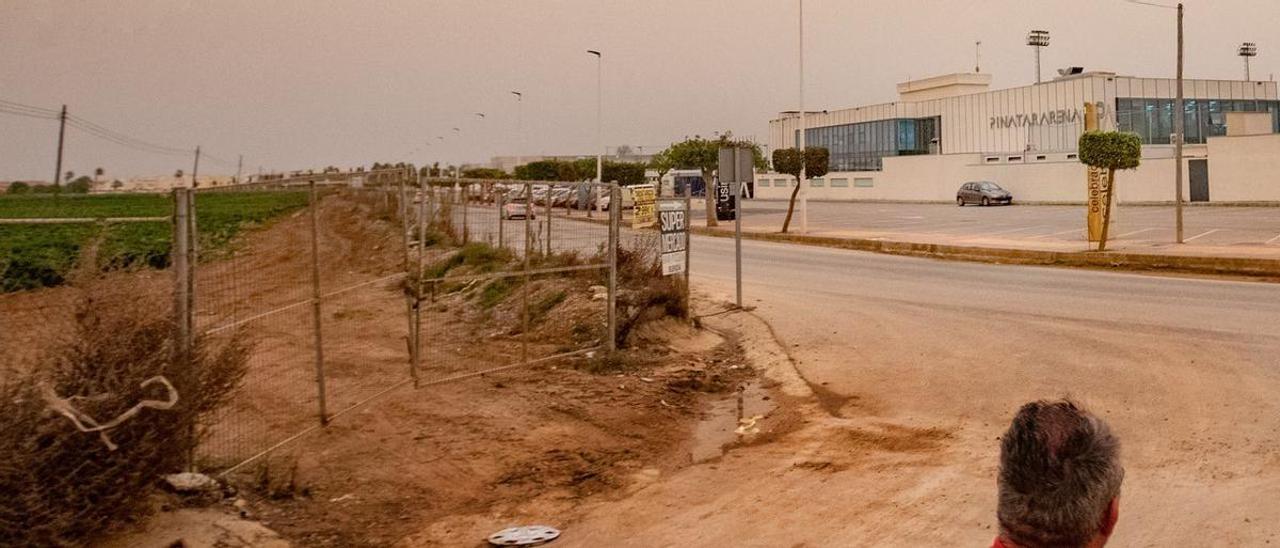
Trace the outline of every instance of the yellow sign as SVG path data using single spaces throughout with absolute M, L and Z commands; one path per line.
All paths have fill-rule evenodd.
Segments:
M 631 188 L 634 207 L 633 212 L 633 219 L 632 228 L 638 228 L 652 226 L 655 222 L 655 212 L 656 192 L 653 185 L 638 185 Z
M 1097 243 L 1101 238 L 1107 188 L 1107 170 L 1103 168 L 1087 167 L 1087 215 L 1088 241 Z

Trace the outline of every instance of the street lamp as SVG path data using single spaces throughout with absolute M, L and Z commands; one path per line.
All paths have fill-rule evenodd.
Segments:
M 799 46 L 798 50 L 799 64 L 799 132 L 798 145 L 801 161 L 800 175 L 798 179 L 800 203 L 800 234 L 807 234 L 807 193 L 808 195 L 806 168 L 807 161 L 805 108 L 804 95 L 804 35 L 803 0 L 798 0 L 798 6 Z M 710 188 L 706 199 L 711 199 Z
M 1037 84 L 1041 83 L 1041 48 L 1049 46 L 1050 40 L 1050 35 L 1048 31 L 1044 30 L 1032 30 L 1027 34 L 1026 44 L 1033 47 L 1035 52 L 1035 68 L 1036 74 L 1035 81 Z
M 1243 58 L 1245 70 L 1245 81 L 1251 81 L 1250 66 L 1250 58 L 1257 56 L 1258 53 L 1256 43 L 1250 42 L 1244 42 L 1239 48 L 1238 55 Z
M 509 91 L 517 99 L 517 129 L 516 133 L 517 147 L 517 153 L 515 165 L 513 168 L 513 173 L 515 168 L 520 166 L 522 162 L 522 148 L 523 144 L 522 133 L 522 93 L 518 91 Z
M 602 55 L 600 51 L 594 50 L 587 50 L 587 53 L 595 56 L 597 60 L 597 131 L 596 147 L 597 149 L 596 176 L 596 183 L 602 183 L 602 150 L 604 146 L 602 138 Z
M 1183 159 L 1184 121 L 1185 116 L 1183 79 L 1184 65 L 1184 42 L 1183 31 L 1184 9 L 1183 4 L 1179 3 L 1175 6 L 1161 4 L 1146 0 L 1128 0 L 1129 3 L 1168 9 L 1176 9 L 1177 15 L 1177 46 L 1176 97 L 1174 107 L 1175 183 L 1175 221 L 1176 243 L 1184 244 L 1183 201 Z

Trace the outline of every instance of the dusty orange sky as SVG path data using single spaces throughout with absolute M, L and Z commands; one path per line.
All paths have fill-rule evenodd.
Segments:
M 483 161 L 496 154 L 589 153 L 595 151 L 595 62 L 586 49 L 604 51 L 604 140 L 610 148 L 625 143 L 652 151 L 684 136 L 725 130 L 764 141 L 768 118 L 797 106 L 796 0 L 542 0 L 402 1 L 288 0 L 0 0 L 0 99 L 49 108 L 67 104 L 73 114 L 142 139 L 184 149 L 200 144 L 233 165 L 206 164 L 204 170 L 232 174 L 237 154 L 245 154 L 245 171 L 357 165 L 378 161 Z M 807 107 L 838 108 L 894 100 L 894 84 L 907 78 L 974 69 L 974 41 L 982 40 L 982 71 L 994 74 L 994 88 L 1028 84 L 1033 78 L 1032 53 L 1023 43 L 1027 29 L 1050 29 L 1053 43 L 1043 54 L 1046 77 L 1065 64 L 1142 76 L 1174 75 L 1174 12 L 1112 0 L 807 0 L 806 5 Z M 1280 72 L 1280 43 L 1274 39 L 1280 3 L 1270 0 L 1188 0 L 1187 76 L 1191 78 L 1242 78 L 1242 62 L 1234 53 L 1240 41 L 1257 41 L 1261 54 L 1252 62 L 1255 80 Z M 56 122 L 0 114 L 0 179 L 49 179 L 53 171 Z M 87 174 L 100 165 L 111 176 L 158 174 L 189 168 L 189 159 L 143 153 L 70 131 L 65 168 Z M 516 134 L 516 106 L 510 90 L 524 91 L 524 146 Z

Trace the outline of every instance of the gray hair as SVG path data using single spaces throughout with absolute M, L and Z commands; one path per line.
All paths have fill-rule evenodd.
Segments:
M 1002 536 L 1008 540 L 1025 547 L 1061 547 L 1082 546 L 1100 532 L 1110 502 L 1119 495 L 1124 472 L 1120 462 L 1119 442 L 1105 422 L 1069 400 L 1042 401 L 1025 404 L 1019 411 L 1002 439 L 998 486 L 998 518 Z

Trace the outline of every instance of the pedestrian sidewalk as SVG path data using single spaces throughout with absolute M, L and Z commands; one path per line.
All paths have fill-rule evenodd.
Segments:
M 811 230 L 806 234 L 796 234 L 794 227 L 789 234 L 781 234 L 779 226 L 757 225 L 743 228 L 744 239 L 797 243 L 885 253 L 982 262 L 1115 268 L 1133 270 L 1155 270 L 1280 278 L 1280 246 L 1256 245 L 1204 245 L 1193 243 L 1182 244 L 1120 238 L 1109 240 L 1107 252 L 1096 252 L 1096 243 L 1085 242 L 1083 232 L 1070 240 L 1012 236 L 939 233 L 887 232 L 860 230 Z M 722 222 L 716 228 L 694 228 L 696 233 L 732 238 L 734 231 L 733 222 Z

